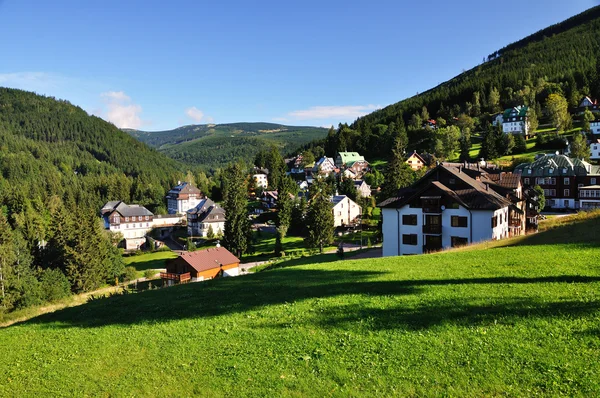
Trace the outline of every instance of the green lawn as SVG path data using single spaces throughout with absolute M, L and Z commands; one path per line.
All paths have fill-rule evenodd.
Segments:
M 245 255 L 242 260 L 245 263 L 259 261 L 265 261 L 274 258 L 275 244 L 276 239 L 273 233 L 262 232 L 259 234 L 255 234 L 257 241 L 254 247 L 254 252 L 250 255 Z M 307 248 L 304 239 L 306 238 L 294 236 L 286 236 L 283 240 L 283 250 L 287 256 L 292 255 L 308 255 L 314 252 L 316 249 Z M 324 249 L 330 249 L 334 247 L 328 247 Z
M 236 278 L 222 279 L 94 300 L 80 306 L 67 308 L 0 330 L 0 396 L 193 396 L 366 396 L 600 396 L 600 237 L 590 231 L 600 231 L 600 217 L 581 219 L 579 226 L 555 226 L 548 231 L 514 241 L 517 246 L 459 251 L 401 258 L 335 261 L 277 269 Z
M 147 253 L 139 255 L 136 255 L 125 257 L 124 260 L 126 266 L 131 266 L 135 267 L 138 272 L 139 277 L 143 276 L 143 271 L 150 269 L 161 269 L 166 267 L 166 260 L 171 259 L 177 257 L 175 253 L 171 251 L 158 251 L 160 252 Z

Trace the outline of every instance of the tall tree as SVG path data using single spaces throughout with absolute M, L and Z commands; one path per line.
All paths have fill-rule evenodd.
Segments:
M 464 128 L 461 133 L 459 142 L 460 152 L 460 161 L 470 161 L 471 138 L 471 133 L 469 128 Z
M 538 116 L 538 112 L 533 106 L 529 108 L 527 122 L 528 120 L 528 130 L 530 135 L 534 135 L 536 130 L 537 130 L 539 125 Z
M 488 106 L 491 113 L 497 113 L 501 111 L 500 102 L 500 94 L 498 90 L 494 87 L 491 87 L 490 90 L 488 97 Z
M 575 133 L 572 139 L 571 144 L 571 157 L 583 160 L 589 160 L 591 154 L 590 149 L 587 143 L 587 141 L 584 135 L 579 133 Z
M 322 253 L 325 246 L 330 244 L 333 240 L 334 224 L 334 219 L 329 187 L 323 182 L 317 179 L 311 187 L 311 198 L 308 207 L 306 224 L 308 232 L 307 242 L 309 246 L 319 248 L 319 251 Z
M 247 214 L 246 206 L 247 202 L 246 193 L 246 177 L 242 165 L 235 163 L 226 168 L 223 173 L 223 205 L 226 215 L 224 238 L 224 246 L 239 258 L 247 251 L 249 244 L 248 240 L 250 227 Z
M 546 107 L 552 120 L 553 125 L 557 128 L 558 131 L 565 131 L 569 127 L 571 123 L 571 119 L 570 115 L 568 111 L 568 105 L 566 100 L 562 94 L 554 93 L 549 95 L 546 101 Z
M 283 240 L 287 234 L 291 221 L 292 211 L 294 206 L 295 198 L 298 190 L 296 184 L 292 178 L 287 176 L 282 179 L 278 188 L 277 212 L 276 225 L 276 236 L 275 253 L 280 256 L 283 246 Z
M 397 141 L 392 151 L 392 155 L 388 163 L 385 176 L 385 180 L 382 191 L 382 197 L 385 198 L 396 196 L 399 189 L 409 186 L 414 181 L 414 173 L 408 164 L 404 161 L 404 157 L 401 151 L 400 143 Z
M 590 110 L 586 108 L 583 114 L 581 115 L 582 131 L 588 133 L 590 132 L 590 122 L 594 121 L 595 120 L 595 116 Z

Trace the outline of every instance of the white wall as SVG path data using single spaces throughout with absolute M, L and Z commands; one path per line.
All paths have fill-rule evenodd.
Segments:
M 227 277 L 238 276 L 240 272 L 240 270 L 239 265 L 238 267 L 226 270 L 223 270 L 223 277 Z
M 448 248 L 452 247 L 451 243 L 451 237 L 455 236 L 456 237 L 466 238 L 470 240 L 470 228 L 471 220 L 469 211 L 465 208 L 459 205 L 459 209 L 445 209 L 442 213 L 442 244 L 444 248 Z M 452 227 L 451 220 L 452 215 L 453 216 L 467 217 L 467 227 Z
M 344 225 L 348 225 L 354 220 L 361 214 L 361 207 L 347 197 L 341 201 L 336 204 L 332 209 L 334 217 L 334 226 L 337 227 Z
M 399 234 L 397 209 L 382 208 L 382 226 L 383 240 L 382 251 L 384 257 L 400 255 L 398 243 L 398 232 Z

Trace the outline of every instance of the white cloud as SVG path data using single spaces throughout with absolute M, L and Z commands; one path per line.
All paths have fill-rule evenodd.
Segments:
M 200 122 L 204 117 L 204 113 L 200 110 L 193 106 L 194 107 L 187 108 L 185 112 L 188 117 L 196 122 Z
M 359 117 L 381 108 L 381 106 L 369 104 L 370 105 L 329 106 L 316 106 L 303 110 L 299 110 L 293 111 L 288 114 L 289 116 L 298 120 L 330 119 L 349 120 L 355 119 Z
M 131 98 L 122 91 L 108 91 L 110 92 L 105 92 L 100 95 L 104 102 L 106 109 L 101 112 L 100 115 L 120 128 L 128 128 L 137 129 L 141 127 L 144 123 L 141 118 L 142 108 L 141 106 L 132 102 Z

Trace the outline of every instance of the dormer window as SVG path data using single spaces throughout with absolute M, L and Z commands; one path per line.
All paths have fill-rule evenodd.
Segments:
M 552 174 L 554 170 L 553 168 L 550 168 L 549 171 L 550 174 Z

